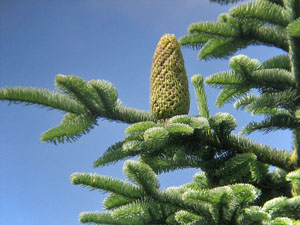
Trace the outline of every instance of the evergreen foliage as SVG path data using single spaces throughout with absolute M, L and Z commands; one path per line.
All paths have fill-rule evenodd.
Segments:
M 217 99 L 218 107 L 233 101 L 236 108 L 255 114 L 262 114 L 266 118 L 259 122 L 252 122 L 244 127 L 243 132 L 247 134 L 256 131 L 270 132 L 274 130 L 285 129 L 291 130 L 294 135 L 293 153 L 257 143 L 243 136 L 234 134 L 237 124 L 234 117 L 228 113 L 217 113 L 211 117 L 208 109 L 202 75 L 194 75 L 192 79 L 200 115 L 188 116 L 189 100 L 185 70 L 180 49 L 174 35 L 165 35 L 159 43 L 154 56 L 151 83 L 151 103 L 152 113 L 122 106 L 118 98 L 118 93 L 110 82 L 101 80 L 94 80 L 87 82 L 79 77 L 59 75 L 55 78 L 55 83 L 60 92 L 54 92 L 47 90 L 21 87 L 0 89 L 0 100 L 17 103 L 34 104 L 60 110 L 66 112 L 64 119 L 60 125 L 45 132 L 42 136 L 42 141 L 60 143 L 73 141 L 85 134 L 97 124 L 97 117 L 131 124 L 125 131 L 126 137 L 110 147 L 94 163 L 94 167 L 101 167 L 126 159 L 138 156 L 138 160 L 126 160 L 123 169 L 126 181 L 95 174 L 75 173 L 70 177 L 73 184 L 95 189 L 109 194 L 102 204 L 106 212 L 85 212 L 80 215 L 80 223 L 103 224 L 122 224 L 139 225 L 143 224 L 226 225 L 285 225 L 300 224 L 300 101 L 299 97 L 300 75 L 300 3 L 296 0 L 258 0 L 234 6 L 227 14 L 221 14 L 216 22 L 203 22 L 192 24 L 188 30 L 188 34 L 179 39 L 182 46 L 200 49 L 199 58 L 207 60 L 213 58 L 227 58 L 237 51 L 250 45 L 264 45 L 276 47 L 286 51 L 286 54 L 275 56 L 263 62 L 241 55 L 230 58 L 230 70 L 206 76 L 205 83 L 222 90 Z M 198 168 L 202 171 L 196 174 L 191 182 L 180 186 L 160 189 L 158 174 L 184 168 Z M 241 2 L 237 0 L 210 0 L 222 4 Z M 178 88 L 177 78 L 183 82 L 183 86 Z M 278 167 L 273 171 L 269 171 L 270 166 Z M 168 99 L 174 90 L 174 98 Z

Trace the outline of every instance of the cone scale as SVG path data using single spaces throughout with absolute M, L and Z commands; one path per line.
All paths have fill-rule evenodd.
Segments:
M 153 116 L 159 120 L 164 120 L 172 117 L 176 115 L 188 114 L 190 105 L 190 100 L 188 86 L 188 81 L 184 65 L 183 57 L 178 42 L 173 34 L 167 34 L 162 37 L 157 45 L 153 58 L 153 61 L 151 73 L 150 96 L 150 105 Z

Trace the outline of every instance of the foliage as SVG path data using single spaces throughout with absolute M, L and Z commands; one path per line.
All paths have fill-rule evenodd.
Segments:
M 188 33 L 180 39 L 181 46 L 199 49 L 199 58 L 206 60 L 214 58 L 227 58 L 239 50 L 250 45 L 265 45 L 279 48 L 286 52 L 262 62 L 243 55 L 234 56 L 230 60 L 231 70 L 210 75 L 204 79 L 206 83 L 221 90 L 217 100 L 218 107 L 233 101 L 235 107 L 255 114 L 262 114 L 266 118 L 259 122 L 252 122 L 244 127 L 243 132 L 247 134 L 256 131 L 270 132 L 274 130 L 283 129 L 291 130 L 294 135 L 293 153 L 257 143 L 243 136 L 234 134 L 237 125 L 234 117 L 228 113 L 217 113 L 211 117 L 207 104 L 203 76 L 198 74 L 192 77 L 199 113 L 195 116 L 188 115 L 188 107 L 183 110 L 176 111 L 172 99 L 168 99 L 171 86 L 177 85 L 175 78 L 185 74 L 181 52 L 173 35 L 166 35 L 173 41 L 161 41 L 154 56 L 154 75 L 153 84 L 161 94 L 154 96 L 154 102 L 163 101 L 162 105 L 156 104 L 152 113 L 122 106 L 116 90 L 110 82 L 101 80 L 85 81 L 79 77 L 58 75 L 54 81 L 60 92 L 52 92 L 47 90 L 21 87 L 0 89 L 0 100 L 18 103 L 34 104 L 60 110 L 66 112 L 64 119 L 60 125 L 45 132 L 42 137 L 42 141 L 60 143 L 73 141 L 85 134 L 96 125 L 98 117 L 130 124 L 125 131 L 126 137 L 112 146 L 94 162 L 94 167 L 101 167 L 122 160 L 138 156 L 136 161 L 126 160 L 122 169 L 128 181 L 93 174 L 75 173 L 71 176 L 71 183 L 110 193 L 102 204 L 107 212 L 85 212 L 80 215 L 81 223 L 106 224 L 150 224 L 221 225 L 259 224 L 263 225 L 300 224 L 300 101 L 299 97 L 300 75 L 300 11 L 299 2 L 295 0 L 258 0 L 234 6 L 228 13 L 220 15 L 216 22 L 201 22 L 190 25 Z M 191 182 L 180 186 L 161 190 L 157 174 L 184 168 L 199 168 L 202 172 L 196 174 Z M 186 87 L 176 93 L 176 101 L 189 101 L 189 94 Z M 241 2 L 237 0 L 210 0 L 222 4 Z M 163 81 L 169 70 L 172 77 L 167 81 Z M 158 115 L 161 110 L 166 111 L 168 116 Z M 268 171 L 270 166 L 278 167 L 272 172 Z

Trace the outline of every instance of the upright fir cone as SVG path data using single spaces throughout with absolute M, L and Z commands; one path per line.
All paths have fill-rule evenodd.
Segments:
M 179 44 L 173 34 L 164 34 L 158 43 L 154 54 L 151 75 L 150 106 L 154 117 L 159 120 L 171 118 L 176 115 L 187 114 L 189 111 L 190 101 L 188 85 L 188 81 L 184 65 L 184 61 Z

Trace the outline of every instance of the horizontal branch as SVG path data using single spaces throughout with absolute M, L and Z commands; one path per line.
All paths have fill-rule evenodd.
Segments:
M 234 149 L 238 151 L 236 152 L 243 153 L 254 153 L 259 161 L 281 168 L 288 171 L 292 171 L 296 169 L 297 168 L 295 164 L 294 163 L 290 161 L 290 155 L 289 151 L 275 148 L 271 148 L 270 146 L 257 143 L 247 138 L 240 136 L 232 134 L 230 137 L 230 142 L 229 147 Z
M 17 87 L 11 88 L 8 87 L 0 89 L 0 101 L 6 101 L 16 103 L 24 103 L 30 105 L 34 104 L 43 107 L 47 107 L 60 110 L 67 112 L 78 114 L 84 114 L 88 111 L 83 105 L 77 102 L 73 99 L 65 95 L 45 89 L 26 87 Z

